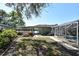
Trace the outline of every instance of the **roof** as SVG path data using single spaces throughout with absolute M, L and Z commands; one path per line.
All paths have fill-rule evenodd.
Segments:
M 61 26 L 72 24 L 74 23 L 75 25 L 78 21 L 79 24 L 79 20 L 75 20 L 75 21 L 68 22 L 58 25 Z

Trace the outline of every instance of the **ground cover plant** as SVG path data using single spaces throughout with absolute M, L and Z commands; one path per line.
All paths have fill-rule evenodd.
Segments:
M 15 55 L 18 56 L 60 56 L 63 55 L 61 56 L 66 55 L 70 55 L 65 51 L 64 51 L 62 47 L 58 44 L 55 42 L 48 42 L 44 40 L 36 40 L 35 38 L 35 40 L 31 38 L 25 38 L 21 39 L 22 41 L 17 44 L 16 47 L 16 48 L 13 54 L 15 57 Z

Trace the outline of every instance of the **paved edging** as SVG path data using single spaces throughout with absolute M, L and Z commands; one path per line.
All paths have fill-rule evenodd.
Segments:
M 62 46 L 63 46 L 63 48 L 67 50 L 71 55 L 75 56 L 79 56 L 79 49 L 68 44 L 63 42 L 63 41 L 57 39 L 57 38 L 50 36 L 50 38 L 58 43 Z
M 59 40 L 55 38 L 50 36 L 50 38 L 54 40 L 59 43 L 65 47 L 70 50 L 79 50 L 79 49 L 68 44 L 63 42 L 62 40 Z

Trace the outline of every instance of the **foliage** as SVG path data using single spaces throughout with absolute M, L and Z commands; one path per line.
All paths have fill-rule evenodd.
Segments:
M 25 14 L 25 15 L 27 18 L 28 19 L 32 17 L 32 15 L 39 16 L 43 8 L 47 6 L 47 4 L 43 3 L 6 3 L 5 5 L 10 7 L 14 7 L 14 11 L 15 9 L 18 13 L 18 10 L 21 14 Z
M 10 41 L 8 37 L 1 37 L 0 35 L 0 48 L 4 48 L 6 45 L 10 43 Z
M 0 16 L 5 17 L 7 16 L 7 14 L 4 10 L 0 9 Z
M 1 9 L 0 10 L 0 23 L 6 25 L 10 27 L 10 26 L 13 27 L 21 26 L 25 26 L 25 21 L 24 23 L 22 15 L 18 10 L 18 14 L 16 11 L 12 11 L 9 13 L 5 13 L 7 12 Z
M 11 29 L 5 29 L 7 30 L 3 30 L 0 34 L 0 48 L 5 48 L 9 43 L 10 45 L 10 41 L 11 43 L 13 38 L 14 39 L 16 36 L 17 38 L 17 34 L 15 30 Z
M 25 22 L 23 20 L 22 14 L 20 12 L 17 13 L 16 11 L 12 11 L 9 13 L 9 18 L 10 18 L 8 21 L 9 23 L 12 23 L 15 27 L 18 27 L 18 26 L 25 26 Z M 19 14 L 18 14 L 19 13 Z
M 3 30 L 3 32 L 1 34 L 2 37 L 8 37 L 10 39 L 17 37 L 17 34 L 15 30 L 11 29 L 5 29 L 7 30 Z
M 60 47 L 54 43 L 53 45 L 53 43 L 49 43 L 44 40 L 45 41 L 41 40 L 38 40 L 26 39 L 25 38 L 20 40 L 22 40 L 22 42 L 18 43 L 16 47 L 16 52 L 19 53 L 15 55 L 24 55 L 22 56 L 30 55 L 28 56 L 32 55 L 31 56 L 35 55 L 42 56 L 40 55 L 45 56 L 59 56 L 63 54 L 64 53 L 61 53 Z M 39 54 L 42 53 L 41 55 Z
M 17 35 L 23 35 L 23 33 L 21 32 L 17 32 Z
M 0 23 L 2 23 L 6 20 L 5 19 L 8 15 L 4 10 L 0 9 Z

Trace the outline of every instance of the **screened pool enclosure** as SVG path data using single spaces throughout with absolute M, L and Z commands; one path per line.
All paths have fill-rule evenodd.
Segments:
M 79 45 L 79 20 L 75 20 L 77 21 L 74 21 L 66 23 L 59 25 L 55 26 L 54 29 L 54 35 L 57 36 L 62 36 L 67 40 L 69 40 L 75 42 L 76 45 Z

